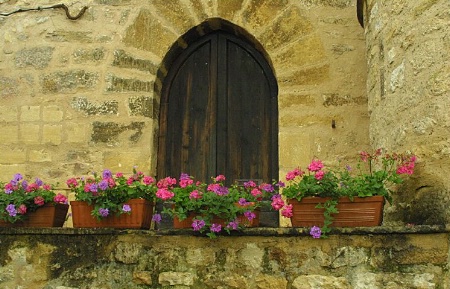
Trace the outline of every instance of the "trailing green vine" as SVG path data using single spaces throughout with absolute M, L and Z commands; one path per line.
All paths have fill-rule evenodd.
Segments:
M 330 227 L 334 220 L 333 214 L 335 214 L 339 213 L 338 209 L 337 208 L 338 201 L 334 199 L 331 199 L 326 201 L 322 204 L 323 203 L 320 203 L 315 207 L 319 209 L 324 209 L 324 224 L 322 228 L 321 229 L 321 237 L 324 238 L 328 238 L 327 234 L 331 231 Z

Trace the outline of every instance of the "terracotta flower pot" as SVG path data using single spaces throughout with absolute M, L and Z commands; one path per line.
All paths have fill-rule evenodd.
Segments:
M 79 228 L 98 228 L 103 227 L 127 229 L 149 229 L 151 224 L 153 212 L 153 203 L 147 200 L 141 199 L 132 199 L 127 202 L 131 209 L 131 213 L 125 213 L 118 215 L 112 214 L 100 220 L 91 215 L 94 206 L 82 201 L 72 201 L 70 202 L 72 209 L 73 226 Z
M 0 227 L 62 227 L 66 219 L 67 213 L 69 206 L 68 204 L 63 204 L 57 203 L 55 204 L 46 204 L 35 211 L 26 214 L 26 219 L 22 221 L 17 221 L 14 223 L 7 222 L 0 219 Z
M 352 201 L 348 197 L 339 198 L 337 208 L 339 213 L 333 215 L 334 219 L 331 226 L 336 227 L 363 227 L 378 226 L 382 223 L 384 199 L 383 195 L 363 198 L 354 197 Z M 320 203 L 324 203 L 328 198 L 306 197 L 299 202 L 297 200 L 293 199 L 288 200 L 288 203 L 293 205 L 293 216 L 291 217 L 292 227 L 300 227 L 323 226 L 324 222 L 324 209 L 319 209 L 315 207 Z

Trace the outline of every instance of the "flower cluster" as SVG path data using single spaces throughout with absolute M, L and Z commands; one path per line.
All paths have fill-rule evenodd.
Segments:
M 172 203 L 172 208 L 164 210 L 164 213 L 176 218 L 181 221 L 191 217 L 192 219 L 191 226 L 194 231 L 204 233 L 212 238 L 216 237 L 216 234 L 223 231 L 230 233 L 231 230 L 237 230 L 251 223 L 256 216 L 256 210 L 260 207 L 262 202 L 271 198 L 276 192 L 277 186 L 270 184 L 263 183 L 258 185 L 255 181 L 250 180 L 240 185 L 235 184 L 231 186 L 225 186 L 226 177 L 222 175 L 212 178 L 212 182 L 208 184 L 203 182 L 197 181 L 187 174 L 183 173 L 178 180 L 168 177 L 159 181 L 156 196 L 161 200 Z
M 7 183 L 2 185 L 4 189 L 3 193 L 0 193 L 0 219 L 6 221 L 14 223 L 19 220 L 25 220 L 27 212 L 32 212 L 48 203 L 62 203 L 67 204 L 67 198 L 63 195 L 59 193 L 57 194 L 53 191 L 52 186 L 44 183 L 41 179 L 36 178 L 34 182 L 27 181 L 19 172 Z
M 132 175 L 127 177 L 122 173 L 119 172 L 114 175 L 110 170 L 105 169 L 100 176 L 95 173 L 91 176 L 85 177 L 70 178 L 65 182 L 71 191 L 75 193 L 76 200 L 81 201 L 85 201 L 95 206 L 91 214 L 99 219 L 115 214 L 130 213 L 131 209 L 127 202 L 131 199 L 141 198 L 151 201 L 155 201 L 156 183 L 154 178 L 134 169 Z
M 359 153 L 360 159 L 354 171 L 348 164 L 344 169 L 337 169 L 325 170 L 322 160 L 314 159 L 307 168 L 308 172 L 307 174 L 298 167 L 286 174 L 286 186 L 282 191 L 282 195 L 275 196 L 272 200 L 272 207 L 276 210 L 281 210 L 282 216 L 289 218 L 293 216 L 292 206 L 289 202 L 289 199 L 296 199 L 300 202 L 303 197 L 322 197 L 329 198 L 329 202 L 320 206 L 325 209 L 324 215 L 329 217 L 325 220 L 325 224 L 330 224 L 332 223 L 332 214 L 337 213 L 336 205 L 339 197 L 359 197 L 382 196 L 389 202 L 392 202 L 392 195 L 394 186 L 403 183 L 403 175 L 409 175 L 413 174 L 417 157 L 411 154 L 383 154 L 382 149 L 377 149 L 372 154 L 364 151 Z M 316 237 L 329 231 L 326 225 L 321 230 L 316 227 L 311 232 L 312 236 Z

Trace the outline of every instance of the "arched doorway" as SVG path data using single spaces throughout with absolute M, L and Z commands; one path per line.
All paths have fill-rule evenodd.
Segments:
M 158 177 L 172 176 L 177 177 L 182 173 L 187 173 L 199 180 L 207 181 L 219 174 L 225 175 L 229 183 L 239 179 L 260 179 L 267 182 L 278 178 L 278 121 L 277 84 L 271 68 L 264 56 L 248 41 L 224 30 L 213 30 L 189 43 L 188 47 L 175 57 L 163 82 L 161 93 L 158 159 L 157 166 Z

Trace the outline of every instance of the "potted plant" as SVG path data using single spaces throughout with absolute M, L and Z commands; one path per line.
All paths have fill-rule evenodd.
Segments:
M 203 182 L 197 181 L 187 174 L 182 173 L 178 181 L 174 178 L 168 177 L 160 180 L 157 185 L 158 189 L 156 196 L 163 201 L 171 203 L 171 208 L 165 208 L 164 213 L 174 218 L 174 228 L 181 228 L 189 227 L 198 232 L 204 233 L 211 238 L 215 238 L 219 232 L 224 231 L 228 233 L 233 230 L 238 230 L 245 227 L 257 226 L 259 221 L 259 213 L 258 209 L 263 201 L 268 196 L 273 194 L 275 190 L 274 186 L 270 184 L 265 184 L 257 185 L 256 182 L 249 180 L 241 185 L 235 184 L 231 186 L 224 186 L 225 176 L 220 175 L 212 179 L 212 182 L 208 184 Z
M 272 202 L 272 207 L 281 211 L 282 216 L 290 218 L 293 226 L 312 227 L 311 234 L 315 237 L 325 236 L 330 230 L 330 226 L 350 227 L 363 226 L 376 226 L 381 224 L 384 201 L 392 202 L 393 187 L 403 182 L 403 175 L 412 175 L 417 157 L 410 154 L 382 154 L 382 150 L 378 149 L 373 153 L 361 152 L 359 161 L 355 171 L 348 164 L 345 169 L 327 170 L 321 160 L 314 159 L 307 168 L 307 174 L 298 168 L 287 173 L 286 178 L 287 183 L 281 194 L 275 197 Z M 283 200 L 287 198 L 287 203 Z M 318 226 L 322 226 L 321 230 Z
M 150 228 L 153 211 L 153 206 L 155 198 L 156 186 L 154 178 L 145 175 L 134 168 L 132 176 L 126 177 L 120 171 L 114 175 L 110 170 L 104 169 L 101 176 L 95 173 L 91 176 L 87 177 L 83 177 L 71 178 L 66 182 L 71 191 L 75 193 L 75 201 L 71 201 L 73 223 L 74 227 L 102 227 L 125 228 L 139 228 L 146 229 Z
M 67 198 L 63 195 L 54 191 L 51 185 L 45 183 L 37 177 L 34 182 L 25 180 L 21 174 L 17 173 L 8 183 L 2 183 L 4 190 L 0 195 L 0 226 L 15 226 L 38 227 L 62 227 L 66 219 L 66 215 L 68 210 Z

